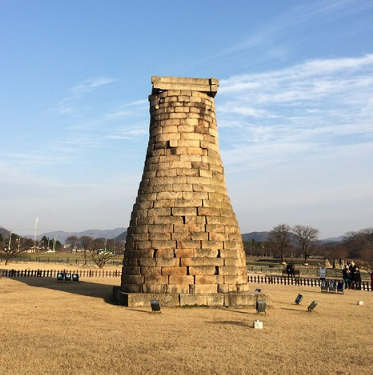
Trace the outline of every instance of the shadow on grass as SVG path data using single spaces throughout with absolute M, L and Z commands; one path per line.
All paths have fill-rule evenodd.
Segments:
M 54 278 L 40 277 L 9 277 L 9 279 L 25 284 L 32 287 L 37 287 L 84 296 L 103 299 L 105 303 L 116 305 L 120 305 L 113 299 L 113 286 L 118 285 L 119 280 L 114 278 L 113 279 L 113 285 L 101 284 L 93 282 L 86 281 L 70 282 L 64 282 L 58 281 Z
M 246 322 L 238 321 L 211 321 L 206 323 L 209 323 L 207 324 L 224 325 L 231 325 L 243 327 L 248 328 L 254 328 L 251 326 L 253 325 Z

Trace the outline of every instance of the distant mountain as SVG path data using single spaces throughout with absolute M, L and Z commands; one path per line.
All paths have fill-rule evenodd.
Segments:
M 242 234 L 242 240 L 245 241 L 250 241 L 255 240 L 253 241 L 259 242 L 266 241 L 268 238 L 268 233 L 270 233 L 266 231 L 264 232 L 253 232 Z
M 9 237 L 9 235 L 10 231 L 0 226 L 0 234 L 4 237 Z
M 64 244 L 67 238 L 71 236 L 75 236 L 80 237 L 85 236 L 89 236 L 95 239 L 98 238 L 117 239 L 117 237 L 122 235 L 126 230 L 126 228 L 120 227 L 121 228 L 116 228 L 112 230 L 106 229 L 108 230 L 96 230 L 98 229 L 87 230 L 80 232 L 70 232 L 60 231 L 48 232 L 37 235 L 38 240 L 45 236 L 48 238 L 52 239 L 57 236 L 57 240 Z
M 52 239 L 56 236 L 63 245 L 67 237 L 74 236 L 80 237 L 85 236 L 89 236 L 95 238 L 103 238 L 114 239 L 117 241 L 124 241 L 126 238 L 126 228 L 120 227 L 112 230 L 96 230 L 98 229 L 87 230 L 80 232 L 70 232 L 60 231 L 48 232 L 38 235 L 37 238 L 39 241 L 44 235 L 48 238 Z M 242 241 L 253 241 L 259 242 L 268 240 L 269 231 L 265 231 L 261 232 L 254 232 L 246 233 L 242 234 Z M 342 236 L 324 239 L 320 239 L 319 242 L 322 245 L 328 243 L 337 243 L 342 242 L 345 237 Z M 0 226 L 0 233 L 5 237 L 9 237 L 9 230 L 6 229 Z M 33 236 L 26 236 L 29 238 L 33 238 Z
M 120 241 L 125 241 L 126 239 L 127 231 L 124 232 L 120 234 L 120 235 L 115 238 L 115 241 L 119 242 Z
M 253 240 L 257 242 L 266 241 L 268 240 L 268 236 L 269 232 L 252 232 L 248 233 L 242 234 L 242 240 L 245 241 L 251 241 Z M 346 236 L 341 236 L 337 237 L 334 237 L 325 239 L 321 239 L 317 242 L 321 245 L 323 245 L 329 243 L 338 243 L 343 241 L 345 237 Z M 293 240 L 294 242 L 294 237 Z
M 335 237 L 324 239 L 319 240 L 319 242 L 321 245 L 329 243 L 338 243 L 343 241 L 346 237 L 344 236 L 338 236 L 340 237 Z

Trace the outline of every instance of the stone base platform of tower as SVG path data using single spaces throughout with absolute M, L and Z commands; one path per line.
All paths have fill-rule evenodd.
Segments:
M 163 307 L 203 306 L 220 307 L 236 307 L 255 306 L 257 300 L 265 300 L 267 305 L 271 305 L 271 300 L 270 295 L 262 293 L 242 292 L 244 293 L 222 293 L 200 294 L 189 294 L 167 293 L 127 293 L 122 291 L 119 286 L 113 286 L 113 298 L 119 303 L 127 307 L 149 307 L 152 300 L 159 300 Z

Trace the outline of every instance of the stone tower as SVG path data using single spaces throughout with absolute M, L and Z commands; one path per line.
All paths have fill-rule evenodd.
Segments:
M 148 306 L 152 299 L 160 300 L 165 306 L 201 305 L 228 306 L 247 305 L 249 300 L 245 255 L 239 227 L 226 190 L 224 171 L 220 155 L 214 98 L 217 92 L 219 83 L 217 79 L 166 77 L 153 76 L 152 81 L 152 93 L 149 97 L 150 107 L 150 132 L 145 164 L 136 202 L 133 209 L 126 239 L 121 286 L 114 289 L 115 298 L 128 306 Z

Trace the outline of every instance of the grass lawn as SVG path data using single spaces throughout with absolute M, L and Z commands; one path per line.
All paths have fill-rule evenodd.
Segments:
M 150 308 L 126 308 L 114 303 L 111 296 L 112 286 L 120 284 L 120 278 L 82 278 L 79 283 L 59 283 L 54 279 L 32 278 L 13 279 L 1 278 L 0 283 L 0 319 L 1 347 L 0 354 L 1 372 L 8 375 L 19 374 L 223 374 L 373 374 L 373 292 L 347 290 L 344 295 L 325 294 L 315 287 L 251 284 L 251 290 L 258 288 L 271 295 L 273 307 L 267 309 L 267 314 L 258 316 L 253 307 L 241 309 L 225 308 L 164 308 L 161 313 L 152 313 Z M 259 318 L 263 323 L 263 330 L 253 329 L 253 321 Z M 313 312 L 307 312 L 307 307 L 315 299 L 319 304 Z M 303 302 L 298 306 L 294 302 L 298 293 L 303 294 Z M 358 300 L 364 301 L 364 305 L 357 305 Z M 13 263 L 7 268 L 16 268 Z M 35 270 L 41 266 L 36 263 Z

